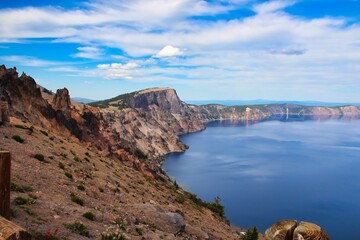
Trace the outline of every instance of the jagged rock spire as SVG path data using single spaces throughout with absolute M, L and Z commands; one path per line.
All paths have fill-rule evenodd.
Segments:
M 71 109 L 71 104 L 69 92 L 67 88 L 62 88 L 64 89 L 58 89 L 53 99 L 52 105 L 55 110 L 61 110 L 65 111 Z

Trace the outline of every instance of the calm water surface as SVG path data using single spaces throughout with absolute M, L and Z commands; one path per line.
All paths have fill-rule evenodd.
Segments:
M 247 125 L 237 122 L 214 122 L 208 125 L 206 130 L 198 133 L 185 135 L 180 138 L 191 147 L 183 154 L 170 154 L 163 166 L 169 175 L 176 179 L 179 184 L 206 200 L 211 201 L 217 196 L 221 197 L 227 216 L 232 224 L 245 227 L 257 226 L 262 231 L 277 221 L 284 219 L 292 219 L 317 223 L 325 229 L 333 240 L 359 239 L 360 219 L 360 120 L 328 120 L 326 121 L 297 121 L 293 122 L 275 121 L 268 121 L 251 125 Z

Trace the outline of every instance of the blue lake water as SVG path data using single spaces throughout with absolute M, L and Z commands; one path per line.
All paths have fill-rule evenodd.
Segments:
M 245 227 L 250 227 L 255 225 L 262 231 L 279 220 L 288 219 L 313 222 L 324 228 L 333 240 L 360 239 L 358 231 L 360 227 L 360 120 L 297 121 L 267 121 L 250 125 L 238 122 L 223 121 L 210 123 L 205 131 L 185 135 L 180 138 L 190 147 L 185 153 L 175 154 L 170 154 L 163 166 L 166 172 L 178 182 L 181 186 L 208 201 L 212 201 L 216 196 L 220 196 L 225 209 L 226 215 L 233 225 Z

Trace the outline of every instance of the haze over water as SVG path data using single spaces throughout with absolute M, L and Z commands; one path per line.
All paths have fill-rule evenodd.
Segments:
M 225 207 L 226 215 L 232 224 L 244 227 L 250 227 L 255 225 L 263 232 L 268 227 L 279 220 L 288 219 L 313 222 L 324 228 L 333 240 L 358 239 L 358 228 L 360 224 L 360 120 L 327 120 L 323 121 L 268 121 L 250 125 L 238 122 L 223 121 L 210 123 L 205 131 L 182 136 L 182 140 L 191 147 L 184 153 L 178 154 L 170 154 L 163 166 L 167 173 L 186 189 L 209 201 L 213 200 L 215 196 L 220 196 Z

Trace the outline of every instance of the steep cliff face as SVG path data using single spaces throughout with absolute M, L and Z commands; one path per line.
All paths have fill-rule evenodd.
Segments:
M 69 93 L 67 89 L 58 90 L 56 95 L 51 97 L 53 98 L 52 105 L 44 99 L 40 88 L 32 77 L 28 76 L 24 73 L 19 77 L 15 67 L 7 69 L 3 64 L 0 68 L 0 123 L 11 122 L 11 117 L 34 124 L 40 125 L 49 129 L 55 129 L 66 134 L 74 136 L 80 140 L 85 136 L 97 134 L 97 132 L 90 132 L 88 128 L 90 125 L 93 126 L 95 121 L 98 126 L 101 118 L 100 114 L 95 113 L 97 110 L 88 110 L 92 107 L 81 109 L 72 108 L 70 101 Z M 95 116 L 90 116 L 92 112 Z
M 132 96 L 124 99 L 128 106 L 132 108 L 141 108 L 146 110 L 150 110 L 156 106 L 156 107 L 174 114 L 179 114 L 183 113 L 187 111 L 187 105 L 182 102 L 177 95 L 176 90 L 169 88 L 151 88 L 153 89 L 148 89 L 140 91 L 136 93 Z
M 45 125 L 51 125 L 51 120 L 55 118 L 55 113 L 51 107 L 41 96 L 40 90 L 37 86 L 35 80 L 23 73 L 19 78 L 16 68 L 11 69 L 6 69 L 3 64 L 0 68 L 0 100 L 2 103 L 4 109 L 8 109 L 9 115 L 13 115 L 18 117 L 22 119 L 29 119 L 34 122 L 41 123 Z
M 118 97 L 107 101 L 107 107 L 101 109 L 105 122 L 106 127 L 111 144 L 112 151 L 115 152 L 122 148 L 135 152 L 135 151 L 144 153 L 149 161 L 158 163 L 158 158 L 170 152 L 178 152 L 183 151 L 187 148 L 180 140 L 178 136 L 185 133 L 195 132 L 204 129 L 203 121 L 194 115 L 195 111 L 190 107 L 179 99 L 175 90 L 167 88 L 154 88 Z M 125 102 L 127 107 L 123 107 Z M 93 103 L 94 106 L 99 103 Z

